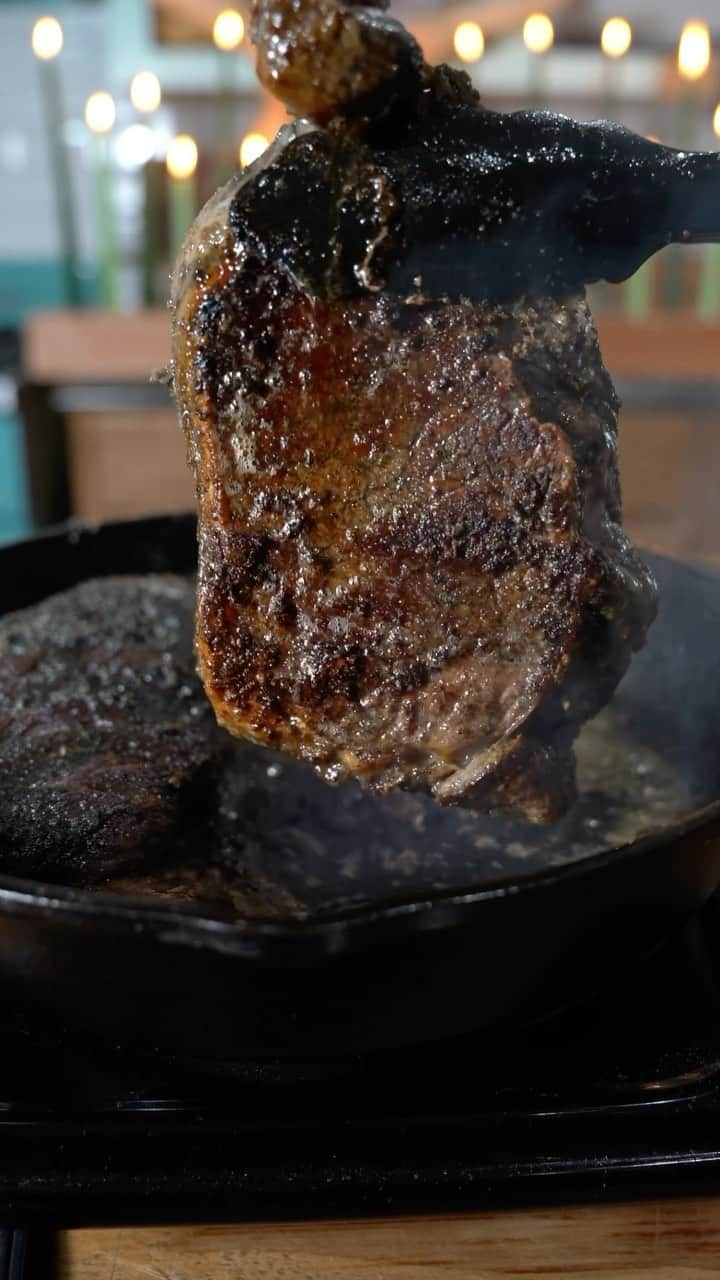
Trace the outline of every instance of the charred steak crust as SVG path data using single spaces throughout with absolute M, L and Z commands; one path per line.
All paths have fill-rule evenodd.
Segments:
M 188 813 L 197 812 L 207 767 L 223 741 L 193 668 L 192 647 L 194 584 L 174 576 L 146 576 L 92 580 L 0 621 L 0 858 L 4 872 L 88 884 L 176 852 L 186 834 Z
M 397 785 L 428 788 L 438 800 L 547 821 L 562 812 L 574 797 L 572 742 L 580 723 L 608 700 L 654 612 L 654 583 L 621 530 L 616 450 L 616 400 L 584 299 L 539 297 L 505 304 L 425 295 L 421 286 L 405 297 L 373 280 L 358 296 L 344 298 L 333 274 L 346 239 L 329 240 L 322 215 L 303 261 L 331 281 L 326 289 L 312 286 L 280 251 L 272 222 L 263 245 L 257 218 L 244 234 L 242 209 L 253 209 L 253 188 L 304 130 L 289 129 L 270 157 L 211 201 L 189 238 L 175 278 L 174 383 L 198 489 L 200 553 L 197 642 L 201 675 L 220 722 L 235 734 L 285 750 L 314 764 L 329 782 L 356 776 L 378 792 Z M 275 214 L 292 222 L 297 206 L 291 202 Z
M 585 124 L 548 113 L 525 111 L 502 113 L 482 107 L 463 74 L 440 68 L 414 111 L 365 129 L 361 138 L 347 130 L 330 132 L 299 125 L 281 130 L 277 146 L 266 155 L 249 180 L 239 180 L 228 216 L 237 241 L 257 253 L 262 261 L 284 265 L 309 292 L 326 297 L 350 297 L 382 286 L 402 296 L 415 292 L 417 276 L 426 295 L 509 301 L 531 294 L 558 297 L 582 291 L 592 280 L 624 280 L 654 251 L 667 245 L 678 211 L 672 197 L 676 177 L 668 154 L 621 127 Z

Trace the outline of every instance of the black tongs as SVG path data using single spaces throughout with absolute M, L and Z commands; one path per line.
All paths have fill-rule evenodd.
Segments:
M 312 290 L 337 297 L 385 287 L 398 294 L 499 301 L 540 293 L 562 296 L 602 279 L 617 282 L 631 276 L 648 257 L 669 244 L 720 240 L 720 154 L 674 150 L 607 121 L 580 123 L 557 113 L 530 111 L 500 114 L 472 101 L 429 104 L 428 109 L 383 121 L 360 139 L 340 133 L 301 131 L 261 167 L 252 179 L 239 185 L 230 216 L 238 237 L 266 247 Z
M 487 298 L 572 291 L 599 280 L 622 281 L 664 245 L 720 240 L 720 160 L 715 153 L 685 152 L 656 143 L 607 121 L 579 123 L 563 115 L 533 111 L 502 113 L 484 108 L 465 73 L 427 65 L 413 36 L 384 10 L 390 0 L 375 0 L 374 7 L 351 0 L 327 0 L 325 7 L 290 0 L 256 0 L 254 33 L 260 79 L 292 112 L 330 130 L 319 142 L 297 139 L 273 171 L 273 165 L 233 201 L 236 232 L 271 246 L 301 281 L 332 294 L 349 294 L 387 287 L 400 293 Z
M 413 276 L 422 275 L 424 287 L 481 296 L 573 290 L 602 279 L 617 282 L 631 276 L 648 257 L 672 242 L 687 244 L 720 240 L 720 153 L 687 152 L 657 143 L 608 121 L 581 123 L 552 112 L 526 111 L 506 114 L 476 108 L 425 121 L 420 151 L 407 136 L 377 156 L 402 191 L 405 251 L 396 262 L 389 282 L 399 287 L 409 286 Z

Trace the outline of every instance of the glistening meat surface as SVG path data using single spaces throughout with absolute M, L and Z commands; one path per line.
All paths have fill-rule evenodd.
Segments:
M 580 725 L 609 699 L 654 614 L 654 583 L 622 532 L 616 449 L 617 404 L 583 294 L 550 272 L 548 290 L 490 289 L 482 227 L 469 232 L 473 200 L 452 200 L 439 180 L 442 139 L 496 131 L 497 113 L 483 113 L 464 77 L 409 59 L 390 119 L 350 121 L 355 79 L 337 76 L 343 101 L 334 122 L 328 100 L 310 107 L 329 129 L 300 124 L 283 130 L 268 154 L 211 200 L 188 237 L 174 283 L 174 383 L 197 484 L 200 524 L 200 570 L 196 636 L 201 676 L 220 722 L 234 734 L 290 752 L 336 783 L 353 777 L 380 793 L 397 786 L 427 790 L 440 802 L 546 821 L 557 818 L 574 800 L 573 741 Z M 357 64 L 365 11 L 339 9 L 330 53 Z M 302 38 L 321 38 L 310 22 Z
M 379 791 L 398 784 L 429 787 L 439 800 L 550 818 L 572 798 L 572 739 L 579 723 L 605 702 L 642 637 L 652 605 L 652 583 L 621 530 L 616 451 L 616 402 L 585 302 L 542 299 L 509 307 L 400 299 L 381 295 L 333 303 L 306 295 L 279 269 L 258 277 L 257 265 L 220 251 L 207 280 L 187 293 L 178 313 L 176 371 L 200 494 L 200 572 L 197 634 L 201 674 L 221 722 L 230 730 L 310 760 L 332 781 L 355 775 Z
M 194 594 L 192 584 L 172 575 L 93 579 L 0 621 L 0 864 L 4 872 L 86 884 L 177 852 L 188 832 L 188 814 L 195 820 L 207 790 L 207 770 L 224 743 L 193 669 L 191 645 Z

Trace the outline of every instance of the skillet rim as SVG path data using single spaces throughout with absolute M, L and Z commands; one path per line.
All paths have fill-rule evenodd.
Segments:
M 410 933 L 454 929 L 467 923 L 487 902 L 527 896 L 612 868 L 616 864 L 642 857 L 703 830 L 708 841 L 720 838 L 720 798 L 665 829 L 611 849 L 566 863 L 537 870 L 518 879 L 504 878 L 484 887 L 468 886 L 410 898 L 378 899 L 374 904 L 320 912 L 280 923 L 267 920 L 228 920 L 202 913 L 190 905 L 166 904 L 139 896 L 47 884 L 0 875 L 0 914 L 61 920 L 67 924 L 82 925 L 88 921 L 119 934 L 143 935 L 151 933 L 160 943 L 180 945 L 252 959 L 274 959 L 272 954 L 307 947 L 308 958 L 336 956 L 351 949 L 353 942 L 377 941 L 394 933 L 401 938 Z
M 559 883 L 590 876 L 623 861 L 641 857 L 705 829 L 708 841 L 720 834 L 720 798 L 658 831 L 646 833 L 635 840 L 573 860 L 540 868 L 517 877 L 498 877 L 488 884 L 473 883 L 414 896 L 393 895 L 370 903 L 336 909 L 329 908 L 280 922 L 259 918 L 229 920 L 191 905 L 168 903 L 135 895 L 58 885 L 0 874 L 0 912 L 15 916 L 42 916 L 80 925 L 88 920 L 121 933 L 144 934 L 152 932 L 158 941 L 258 959 L 278 948 L 310 945 L 310 951 L 326 957 L 350 949 L 351 942 L 379 927 L 382 933 L 449 929 L 463 924 L 483 903 L 541 892 Z M 65 540 L 73 547 L 85 533 L 92 538 L 107 529 L 173 526 L 189 530 L 195 519 L 193 512 L 178 512 L 90 524 L 76 520 L 34 532 L 29 536 L 0 546 L 0 566 L 5 555 L 36 543 Z M 677 565 L 697 579 L 720 579 L 711 568 L 692 564 L 658 552 L 649 552 L 654 558 Z M 176 570 L 150 570 L 146 572 L 180 572 Z

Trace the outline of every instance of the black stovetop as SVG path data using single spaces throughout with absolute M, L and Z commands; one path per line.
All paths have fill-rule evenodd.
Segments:
M 52 1047 L 17 1029 L 0 1047 L 0 1222 L 71 1225 L 120 1222 L 229 1220 L 478 1209 L 492 1205 L 720 1189 L 720 908 L 716 903 L 625 978 L 622 990 L 501 1043 L 482 1036 L 361 1058 L 298 1064 L 272 1062 L 213 1065 L 153 1059 L 129 1060 L 118 1050 L 82 1051 L 70 1042 Z

